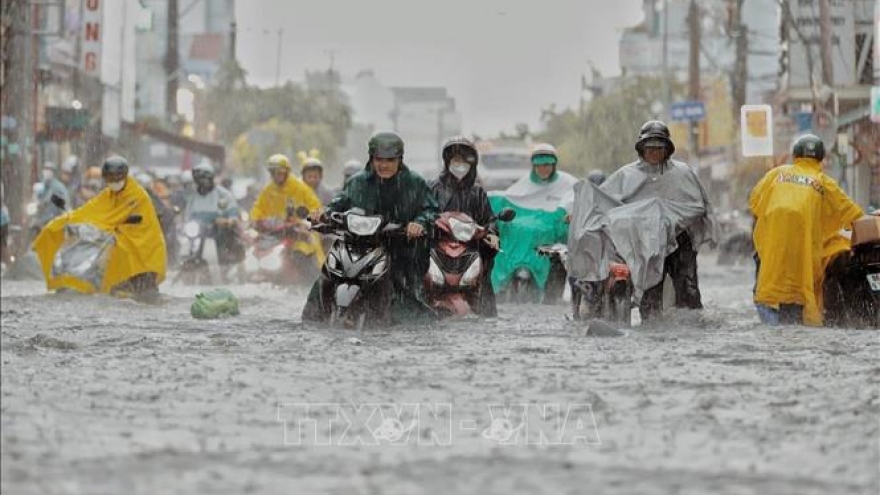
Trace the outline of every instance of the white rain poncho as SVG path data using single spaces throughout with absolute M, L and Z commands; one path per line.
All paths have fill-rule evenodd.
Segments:
M 663 165 L 655 166 L 639 161 L 625 166 L 612 175 L 600 188 L 586 180 L 581 180 L 575 187 L 575 196 L 568 239 L 569 255 L 569 275 L 588 281 L 600 281 L 608 277 L 611 261 L 623 260 L 631 271 L 635 298 L 638 303 L 646 290 L 662 282 L 665 258 L 678 248 L 676 236 L 686 230 L 690 236 L 695 250 L 705 243 L 715 241 L 715 223 L 711 205 L 705 190 L 692 169 L 684 163 L 670 160 Z

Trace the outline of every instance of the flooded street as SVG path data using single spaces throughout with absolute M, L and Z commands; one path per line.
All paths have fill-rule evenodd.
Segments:
M 46 295 L 41 283 L 2 281 L 2 491 L 9 494 L 360 493 L 583 493 L 876 494 L 880 488 L 880 361 L 878 332 L 803 328 L 770 329 L 759 325 L 750 303 L 752 269 L 717 267 L 703 259 L 700 272 L 705 312 L 673 314 L 661 327 L 632 329 L 622 338 L 594 338 L 566 319 L 567 306 L 503 305 L 495 322 L 460 321 L 429 328 L 395 328 L 356 333 L 303 327 L 298 320 L 305 296 L 261 286 L 231 287 L 241 300 L 241 316 L 205 322 L 189 317 L 194 288 L 162 287 L 169 300 L 160 307 L 107 298 Z

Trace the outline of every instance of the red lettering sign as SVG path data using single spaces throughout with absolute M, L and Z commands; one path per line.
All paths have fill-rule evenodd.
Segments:
M 86 23 L 85 28 L 85 41 L 100 41 L 100 34 L 99 30 L 100 26 L 98 23 Z
M 93 52 L 89 52 L 85 54 L 85 61 L 84 65 L 87 72 L 93 72 L 97 70 L 97 55 Z

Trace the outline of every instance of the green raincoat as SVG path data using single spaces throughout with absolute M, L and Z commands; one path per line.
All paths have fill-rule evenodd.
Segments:
M 368 214 L 377 214 L 391 222 L 406 225 L 411 222 L 419 223 L 430 233 L 439 210 L 436 199 L 424 179 L 417 173 L 410 170 L 405 164 L 401 164 L 399 172 L 392 178 L 384 181 L 376 176 L 369 161 L 363 171 L 351 177 L 346 183 L 342 192 L 327 205 L 330 211 L 343 212 L 355 207 L 363 209 Z M 413 241 L 401 236 L 389 240 L 388 247 L 391 263 L 390 273 L 393 285 L 391 312 L 392 323 L 400 323 L 431 320 L 436 316 L 424 301 L 423 292 L 423 278 L 428 266 L 429 245 L 428 236 Z M 327 282 L 323 274 L 313 287 L 303 312 L 303 319 L 322 321 L 329 317 L 330 309 L 321 296 L 321 286 Z

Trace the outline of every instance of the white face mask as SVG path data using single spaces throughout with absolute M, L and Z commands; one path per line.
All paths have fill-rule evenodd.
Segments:
M 54 178 L 54 173 L 52 170 L 44 169 L 42 171 L 42 177 L 44 181 L 48 181 Z
M 110 190 L 114 192 L 118 192 L 122 190 L 125 184 L 125 180 L 120 180 L 122 181 L 112 182 L 108 182 L 107 185 L 110 189 Z
M 461 180 L 469 173 L 471 167 L 469 163 L 458 161 L 454 161 L 450 163 L 449 169 L 450 173 L 458 179 Z

